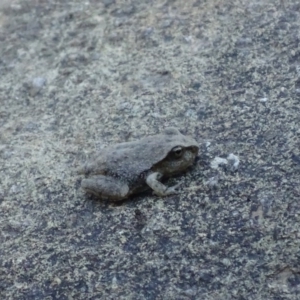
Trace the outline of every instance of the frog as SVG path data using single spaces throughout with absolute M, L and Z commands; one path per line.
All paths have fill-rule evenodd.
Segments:
M 109 146 L 103 149 L 91 160 L 78 169 L 77 173 L 87 176 L 81 182 L 81 187 L 88 193 L 93 194 L 100 198 L 112 201 L 120 201 L 128 198 L 133 195 L 147 190 L 152 189 L 155 194 L 161 197 L 179 193 L 178 188 L 180 183 L 173 186 L 167 186 L 162 183 L 163 180 L 186 171 L 194 162 L 199 150 L 199 145 L 192 137 L 181 134 L 177 128 L 172 127 L 168 127 L 158 134 L 145 137 L 139 140 L 120 143 Z

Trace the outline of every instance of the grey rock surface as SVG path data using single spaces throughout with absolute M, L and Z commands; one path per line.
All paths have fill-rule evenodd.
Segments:
M 300 122 L 300 3 L 295 0 L 270 1 L 220 0 L 126 1 L 122 0 L 82 1 L 33 0 L 29 1 L 3 1 L 0 5 L 0 293 L 0 299 L 276 299 L 300 299 L 300 154 L 299 150 Z M 201 149 L 196 165 L 182 176 L 170 180 L 169 185 L 182 181 L 183 193 L 160 199 L 148 192 L 116 205 L 84 194 L 80 187 L 81 177 L 72 172 L 95 152 L 112 143 L 130 141 L 159 132 L 167 126 L 175 126 L 199 141 Z

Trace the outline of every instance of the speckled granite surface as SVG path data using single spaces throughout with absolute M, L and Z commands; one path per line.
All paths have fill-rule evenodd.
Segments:
M 221 1 L 137 1 L 106 0 L 75 1 L 2 1 L 0 11 L 0 299 L 300 299 L 300 155 L 299 151 L 300 117 L 300 1 L 249 1 L 243 0 Z M 162 199 L 147 193 L 118 204 L 110 204 L 84 194 L 80 188 L 81 177 L 72 172 L 93 153 L 112 143 L 134 140 L 159 131 L 166 126 L 177 126 L 183 133 L 192 135 L 201 145 L 200 157 L 194 167 L 184 175 L 170 180 L 169 185 L 181 181 L 183 193 Z M 229 163 L 217 166 L 212 163 L 216 157 L 227 158 L 231 152 L 240 160 L 237 170 Z

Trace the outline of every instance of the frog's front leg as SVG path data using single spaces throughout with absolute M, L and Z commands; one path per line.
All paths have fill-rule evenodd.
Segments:
M 177 192 L 176 189 L 180 184 L 170 187 L 168 187 L 161 183 L 159 180 L 162 176 L 162 174 L 158 172 L 153 172 L 155 173 L 151 173 L 146 179 L 146 183 L 153 189 L 154 193 L 158 195 L 159 196 L 165 196 L 173 194 L 178 194 L 178 190 Z
M 101 175 L 97 175 L 87 179 L 83 179 L 81 183 L 82 188 L 91 193 L 102 198 L 107 199 L 114 201 L 118 201 L 127 198 L 127 197 L 129 193 L 129 188 L 127 184 L 113 177 Z

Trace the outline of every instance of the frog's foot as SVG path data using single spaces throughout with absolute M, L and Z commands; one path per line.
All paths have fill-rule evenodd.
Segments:
M 176 190 L 180 184 L 180 183 L 176 185 L 169 187 L 166 186 L 158 180 L 163 176 L 158 172 L 153 172 L 155 173 L 152 173 L 147 177 L 146 182 L 152 189 L 156 195 L 161 196 L 165 196 L 173 194 L 177 194 L 180 193 Z
M 118 201 L 127 198 L 127 197 L 129 193 L 129 189 L 128 185 L 121 181 L 115 178 L 108 176 L 101 175 L 97 175 L 87 179 L 83 179 L 81 183 L 82 188 L 86 190 L 86 191 L 104 199 L 108 199 L 114 201 Z

